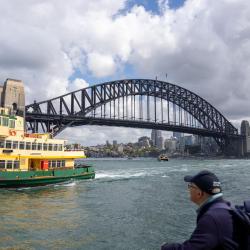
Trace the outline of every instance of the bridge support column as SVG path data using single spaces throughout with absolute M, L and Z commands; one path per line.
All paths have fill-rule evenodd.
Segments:
M 225 145 L 224 152 L 226 156 L 244 157 L 243 142 L 243 138 L 239 137 L 239 138 L 230 137 L 225 139 Z

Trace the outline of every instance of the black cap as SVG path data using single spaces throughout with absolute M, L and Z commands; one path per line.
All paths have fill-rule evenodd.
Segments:
M 209 171 L 205 170 L 204 170 L 193 176 L 185 176 L 184 179 L 185 182 L 191 182 L 195 184 L 203 191 L 209 194 L 216 194 L 221 192 L 222 191 L 221 184 L 217 176 L 213 173 Z

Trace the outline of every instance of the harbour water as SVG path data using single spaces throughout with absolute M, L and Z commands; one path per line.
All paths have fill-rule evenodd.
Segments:
M 192 160 L 188 159 L 182 160 L 172 159 L 168 162 L 159 162 L 155 159 L 98 159 L 87 162 L 94 165 L 96 170 L 96 180 L 85 180 L 58 185 L 36 188 L 26 188 L 14 190 L 0 190 L 0 249 L 79 249 L 94 250 L 98 249 L 135 250 L 150 250 L 159 249 L 162 242 L 180 242 L 188 238 L 194 228 L 196 215 L 195 211 L 196 207 L 189 200 L 186 185 L 183 181 L 183 175 L 195 173 L 203 169 L 209 169 L 217 174 L 222 181 L 224 197 L 234 204 L 239 204 L 245 199 L 250 199 L 250 160 Z

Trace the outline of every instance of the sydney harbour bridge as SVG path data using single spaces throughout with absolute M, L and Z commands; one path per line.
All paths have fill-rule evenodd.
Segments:
M 48 132 L 55 136 L 68 127 L 73 127 L 85 125 L 99 125 L 128 127 L 154 129 L 180 132 L 209 137 L 213 137 L 225 154 L 234 155 L 242 155 L 242 137 L 234 126 L 214 107 L 208 102 L 196 94 L 186 89 L 171 83 L 157 80 L 143 79 L 124 79 L 95 85 L 47 100 L 39 102 L 35 102 L 25 107 L 27 128 L 33 132 Z

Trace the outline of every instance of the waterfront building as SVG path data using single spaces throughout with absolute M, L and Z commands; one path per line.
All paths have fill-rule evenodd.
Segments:
M 195 145 L 199 144 L 198 141 L 198 137 L 193 135 L 187 135 L 180 137 L 178 141 L 177 139 L 178 144 L 178 148 L 181 153 L 183 153 L 187 151 L 187 148 L 189 148 Z
M 209 137 L 205 137 L 199 136 L 198 140 L 198 144 L 200 147 L 200 152 L 207 155 L 213 155 L 219 152 L 219 148 L 215 140 L 213 139 L 215 138 Z
M 118 153 L 123 154 L 124 149 L 123 144 L 119 144 L 121 145 L 118 145 L 117 149 Z
M 142 136 L 144 137 L 140 137 L 138 140 L 138 143 L 139 147 L 143 147 L 148 148 L 150 147 L 150 138 L 146 136 Z
M 156 143 L 156 147 L 161 150 L 165 149 L 164 144 L 164 139 L 161 135 L 161 137 L 158 137 Z
M 194 145 L 195 143 L 195 138 L 196 140 L 195 136 L 191 135 L 188 135 L 184 137 L 185 139 L 185 145 Z
M 164 149 L 164 140 L 162 136 L 162 132 L 159 130 L 155 130 L 153 129 L 151 133 L 151 138 L 153 146 L 154 146 L 160 149 Z
M 183 133 L 179 132 L 173 132 L 173 137 L 174 137 L 179 141 L 182 136 L 183 138 Z
M 165 148 L 168 152 L 172 153 L 176 152 L 177 146 L 177 139 L 174 137 L 169 138 L 171 139 L 166 139 L 165 142 Z

